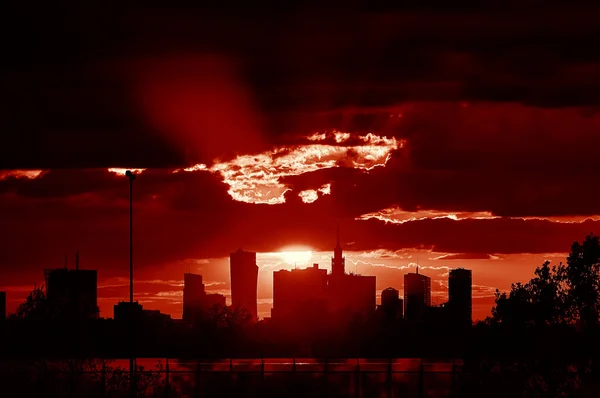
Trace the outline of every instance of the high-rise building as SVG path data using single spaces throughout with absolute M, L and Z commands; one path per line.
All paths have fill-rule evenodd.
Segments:
M 472 274 L 471 270 L 460 268 L 450 270 L 448 281 L 448 297 L 449 295 L 448 305 L 450 320 L 454 326 L 471 326 L 472 322 Z
M 352 274 L 337 275 L 329 275 L 328 282 L 329 308 L 334 314 L 362 314 L 366 316 L 373 313 L 376 309 L 376 276 L 367 276 Z
M 403 300 L 399 298 L 399 291 L 391 287 L 388 287 L 382 291 L 381 296 L 381 301 L 380 312 L 384 314 L 387 318 L 403 318 Z
M 337 228 L 336 245 L 334 251 L 334 256 L 332 259 L 332 271 L 328 278 L 328 304 L 330 311 L 336 314 L 344 314 L 348 315 L 353 314 L 360 313 L 367 316 L 376 310 L 376 277 L 353 274 L 346 274 L 345 269 L 345 259 L 340 242 L 340 230 L 338 221 Z
M 184 276 L 183 301 L 183 309 L 182 318 L 184 321 L 191 322 L 201 312 L 204 305 L 205 297 L 206 295 L 202 275 L 189 273 L 185 273 Z
M 426 307 L 431 307 L 431 279 L 424 275 L 418 273 L 418 267 L 416 273 L 408 273 L 404 275 L 404 296 L 405 316 L 407 320 L 416 321 L 420 321 L 424 319 Z
M 76 269 L 61 268 L 59 269 L 45 269 L 45 275 L 46 293 L 51 312 L 56 317 L 64 319 L 97 319 L 99 314 L 97 302 L 97 270 L 83 270 L 79 269 L 79 258 L 77 254 L 76 265 Z
M 231 290 L 232 306 L 235 308 L 245 308 L 251 316 L 252 321 L 257 321 L 257 294 L 258 272 L 258 267 L 256 263 L 256 253 L 243 251 L 241 248 L 235 252 L 230 254 L 230 268 Z
M 215 306 L 226 307 L 226 297 L 220 294 L 207 294 L 203 282 L 202 275 L 189 273 L 185 273 L 184 276 L 183 303 L 183 310 L 182 319 L 188 323 L 203 317 L 210 310 Z
M 273 272 L 273 307 L 271 312 L 273 321 L 279 324 L 284 324 L 290 328 L 296 328 L 311 323 L 317 319 L 323 321 L 327 310 L 327 270 L 318 268 L 318 264 L 314 264 L 312 268 L 287 270 L 281 270 Z
M 355 315 L 360 314 L 368 317 L 376 311 L 376 277 L 345 273 L 345 260 L 340 242 L 339 223 L 337 229 L 337 240 L 332 261 L 332 271 L 329 275 L 325 269 L 321 269 L 314 263 L 312 268 L 277 271 L 273 273 L 273 296 L 272 321 L 280 326 L 284 326 L 288 329 L 311 329 L 316 330 L 327 324 L 341 326 Z M 234 295 L 232 279 L 232 297 Z
M 6 309 L 7 305 L 6 298 L 6 292 L 2 291 L 0 291 L 0 322 L 4 321 L 6 318 Z

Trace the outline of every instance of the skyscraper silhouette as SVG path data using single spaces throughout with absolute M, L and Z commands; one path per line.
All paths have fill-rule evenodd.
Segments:
M 182 319 L 187 322 L 193 322 L 206 315 L 211 308 L 216 305 L 224 308 L 226 304 L 226 297 L 220 294 L 207 294 L 204 286 L 202 275 L 189 273 L 185 273 L 184 276 L 183 301 L 183 310 Z
M 295 329 L 306 326 L 316 319 L 324 320 L 327 309 L 327 270 L 318 268 L 318 264 L 314 264 L 312 268 L 273 271 L 273 298 L 272 319 L 280 324 L 285 324 L 288 328 Z
M 407 320 L 415 321 L 419 321 L 424 319 L 426 307 L 431 306 L 431 279 L 424 275 L 418 273 L 418 267 L 416 273 L 408 273 L 404 275 L 404 294 L 405 316 Z
M 389 287 L 382 291 L 381 296 L 381 305 L 380 307 L 381 311 L 385 316 L 395 318 L 403 318 L 403 300 L 399 298 L 399 290 Z
M 257 294 L 258 272 L 258 267 L 256 263 L 256 252 L 246 252 L 239 248 L 235 253 L 230 253 L 230 269 L 231 287 L 232 305 L 234 308 L 239 307 L 245 308 L 251 316 L 252 321 L 257 321 Z
M 328 278 L 328 301 L 330 310 L 334 313 L 361 313 L 368 316 L 376 310 L 376 277 L 345 273 L 345 259 L 340 241 L 339 221 L 337 227 L 337 235 L 336 244 L 332 261 L 332 271 Z
M 61 268 L 57 269 L 45 269 L 45 280 L 48 302 L 54 314 L 59 317 L 69 319 L 95 319 L 98 317 L 97 292 L 97 270 L 83 270 L 79 268 L 79 256 L 77 253 L 76 258 L 76 269 Z
M 448 294 L 449 298 L 448 302 L 448 306 L 450 313 L 451 322 L 456 326 L 470 326 L 472 323 L 472 274 L 471 270 L 460 268 L 451 270 L 449 273 L 448 286 Z
M 198 314 L 204 304 L 205 292 L 205 286 L 203 283 L 202 275 L 189 273 L 185 273 L 184 276 L 183 301 L 183 309 L 182 318 L 184 321 L 191 322 Z

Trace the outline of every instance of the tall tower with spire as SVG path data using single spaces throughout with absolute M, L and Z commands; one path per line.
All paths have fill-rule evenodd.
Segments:
M 343 257 L 343 253 L 342 248 L 340 244 L 340 239 L 339 220 L 337 223 L 337 242 L 336 246 L 334 250 L 334 256 L 332 259 L 332 275 L 336 276 L 345 274 L 345 257 Z

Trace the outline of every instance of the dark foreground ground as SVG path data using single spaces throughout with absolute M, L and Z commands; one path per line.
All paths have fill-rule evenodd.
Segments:
M 334 359 L 278 358 L 202 360 L 145 358 L 136 360 L 133 376 L 129 371 L 129 359 L 103 360 L 5 360 L 0 363 L 1 397 L 130 397 L 133 388 L 137 397 L 391 397 L 595 397 L 600 396 L 597 365 L 592 361 L 546 361 L 520 358 L 508 359 L 468 360 L 416 359 L 412 358 L 377 359 L 351 358 Z

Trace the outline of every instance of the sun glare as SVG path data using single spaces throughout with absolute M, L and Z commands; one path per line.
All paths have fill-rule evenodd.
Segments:
M 312 251 L 285 251 L 279 253 L 280 257 L 282 258 L 285 263 L 292 265 L 297 265 L 297 266 L 309 264 L 309 263 L 312 258 Z

